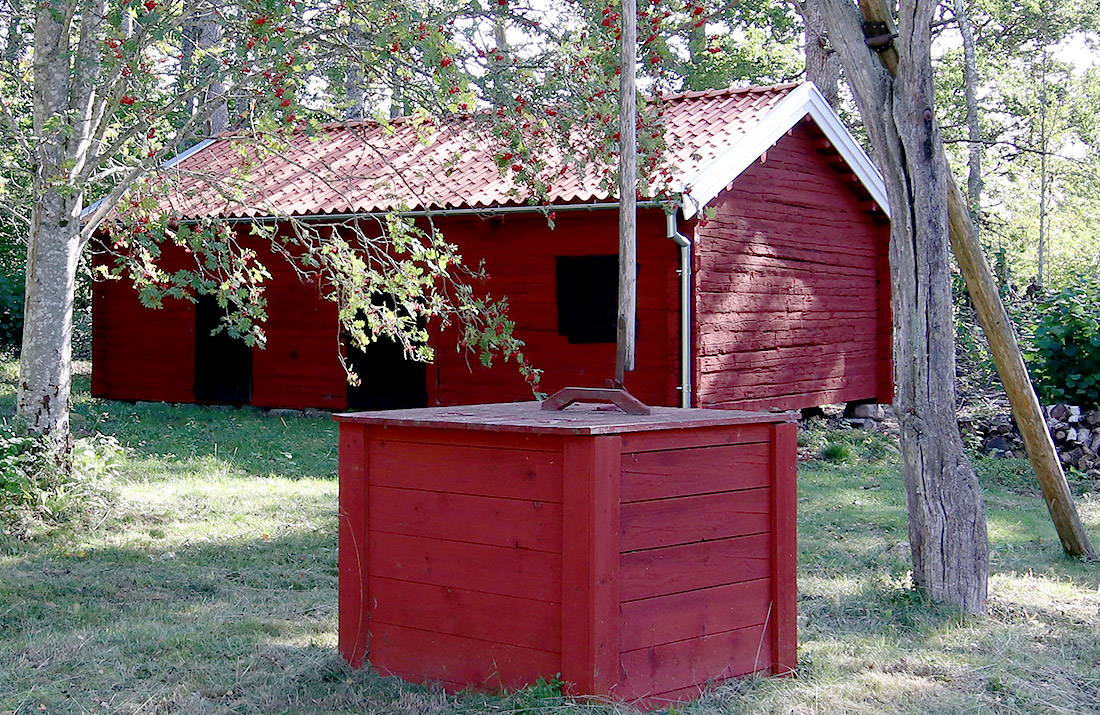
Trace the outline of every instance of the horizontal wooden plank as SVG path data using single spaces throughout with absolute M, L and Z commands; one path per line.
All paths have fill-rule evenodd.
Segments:
M 731 250 L 725 242 L 702 245 L 697 253 L 699 261 L 707 264 L 712 270 L 719 271 L 723 265 L 728 266 L 728 270 L 740 272 L 773 271 L 789 272 L 794 276 L 811 278 L 822 275 L 849 276 L 857 278 L 876 277 L 880 275 L 877 264 L 871 259 L 857 266 L 828 264 L 812 261 L 807 257 L 797 261 L 787 257 L 764 254 L 760 252 L 750 254 Z
M 800 314 L 814 312 L 876 314 L 874 293 L 860 296 L 832 296 L 821 293 L 809 295 L 754 294 L 724 290 L 720 292 L 699 292 L 696 296 L 696 304 L 699 310 L 709 313 L 717 313 L 737 315 L 742 314 L 755 315 L 758 311 L 781 312 Z
M 512 499 L 372 486 L 368 502 L 372 529 L 383 532 L 555 553 L 561 553 L 562 508 L 560 504 L 523 499 Z
M 769 442 L 755 442 L 735 445 L 677 449 L 652 452 L 636 452 L 622 455 L 621 499 L 624 504 L 632 502 L 766 487 L 770 482 L 769 464 L 771 448 Z M 755 434 L 761 439 L 767 439 L 767 428 L 762 428 Z
M 516 689 L 535 682 L 540 678 L 549 679 L 560 671 L 560 655 L 556 653 L 386 624 L 377 624 L 372 627 L 372 640 L 368 657 L 372 665 L 383 675 L 394 673 L 419 676 L 424 679 L 461 683 L 478 689 Z
M 701 397 L 703 407 L 714 409 L 747 410 L 756 410 L 772 408 L 786 410 L 800 409 L 805 407 L 826 405 L 879 398 L 878 387 L 867 381 L 827 390 L 798 392 L 769 393 L 765 396 L 740 399 L 729 399 L 722 401 L 710 401 L 710 396 Z
M 622 675 L 617 695 L 628 700 L 656 694 L 665 694 L 685 688 L 750 673 L 771 667 L 771 639 L 767 630 L 760 625 L 623 653 L 621 661 Z
M 770 489 L 766 487 L 710 494 L 630 503 L 622 505 L 620 512 L 621 536 L 621 551 L 627 552 L 765 532 L 770 528 Z
M 865 361 L 833 367 L 827 364 L 809 365 L 800 376 L 762 368 L 748 371 L 760 374 L 749 375 L 742 371 L 702 373 L 697 381 L 701 395 L 714 392 L 747 397 L 763 397 L 779 393 L 802 391 L 816 391 L 852 385 L 869 384 L 877 381 L 879 368 L 877 361 Z
M 873 336 L 866 342 L 844 342 L 832 345 L 821 345 L 815 350 L 813 346 L 779 347 L 768 350 L 731 351 L 701 356 L 697 360 L 700 370 L 705 373 L 721 370 L 736 369 L 779 369 L 786 368 L 793 362 L 809 366 L 817 364 L 841 361 L 847 364 L 856 361 L 866 360 L 874 362 L 880 358 L 880 352 Z
M 694 429 L 688 432 L 670 431 L 639 432 L 622 434 L 623 454 L 631 453 L 654 452 L 712 446 L 723 446 L 755 443 L 769 440 L 769 424 L 744 424 L 744 425 Z
M 407 627 L 552 652 L 559 652 L 561 645 L 561 604 L 462 589 L 373 577 L 368 584 L 371 622 Z
M 757 580 L 703 589 L 624 603 L 621 608 L 622 625 L 621 647 L 624 652 L 763 624 L 768 621 L 771 602 L 771 579 L 766 578 Z
M 621 556 L 621 597 L 623 602 L 764 578 L 770 575 L 770 550 L 771 538 L 769 534 L 759 534 L 628 553 Z
M 454 542 L 376 532 L 372 530 L 368 536 L 368 568 L 370 577 L 388 578 L 557 603 L 561 602 L 561 555 L 520 549 Z
M 374 439 L 376 431 L 372 430 L 368 457 L 372 484 L 383 487 L 392 487 L 561 503 L 561 453 L 513 449 L 394 441 L 387 439 Z M 476 438 L 491 441 L 491 435 L 505 434 L 482 432 Z M 446 436 L 453 436 L 460 430 L 447 430 Z M 502 441 L 511 439 L 509 434 Z

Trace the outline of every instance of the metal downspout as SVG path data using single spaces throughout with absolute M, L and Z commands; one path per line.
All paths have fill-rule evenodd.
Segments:
M 692 366 L 691 321 L 692 247 L 691 240 L 679 232 L 677 226 L 677 213 L 666 214 L 666 236 L 674 241 L 680 250 L 680 284 L 681 318 L 680 324 L 681 392 L 681 407 L 688 408 L 692 407 Z

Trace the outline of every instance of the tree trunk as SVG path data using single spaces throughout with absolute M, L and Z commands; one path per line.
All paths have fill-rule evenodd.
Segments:
M 71 349 L 73 302 L 77 265 L 80 252 L 79 230 L 82 201 L 80 196 L 72 197 L 55 188 L 36 193 L 26 268 L 24 322 L 18 391 L 18 413 L 32 431 L 49 436 L 55 448 L 66 452 L 69 446 L 69 410 L 71 383 Z
M 896 411 L 899 421 L 915 585 L 932 598 L 974 613 L 984 613 L 987 604 L 988 552 L 984 507 L 978 481 L 966 458 L 955 414 L 955 363 L 950 278 L 948 219 L 948 168 L 933 108 L 934 94 L 930 53 L 932 15 L 936 4 L 930 0 L 902 0 L 897 42 L 899 61 L 893 78 L 865 45 L 860 14 L 851 0 L 808 0 L 818 6 L 851 85 L 887 186 L 891 212 L 891 265 L 895 330 Z
M 977 101 L 977 81 L 976 54 L 973 30 L 964 0 L 954 0 L 954 11 L 963 43 L 964 65 L 964 80 L 969 147 L 968 160 L 968 194 L 969 212 L 976 231 L 980 226 L 980 204 L 983 187 L 982 174 L 982 159 L 983 149 Z
M 47 3 L 37 11 L 35 30 L 33 113 L 35 136 L 41 138 L 35 154 L 34 201 L 28 245 L 23 335 L 16 410 L 30 430 L 46 436 L 52 448 L 66 454 L 70 443 L 68 416 L 71 385 L 71 351 L 72 317 L 76 270 L 81 246 L 80 233 L 83 193 L 71 186 L 71 174 L 80 171 L 94 127 L 92 121 L 74 122 L 77 129 L 70 134 L 50 126 L 49 121 L 70 111 L 72 106 L 89 113 L 91 86 L 83 73 L 90 71 L 91 61 L 72 71 L 69 61 L 71 30 Z M 104 11 L 102 4 L 92 4 L 80 32 L 82 46 L 87 46 L 89 29 L 97 25 L 95 13 Z
M 209 84 L 205 93 L 205 98 L 201 99 L 198 106 L 209 113 L 205 128 L 207 136 L 215 136 L 229 130 L 229 110 L 226 95 L 227 84 L 216 77 L 215 71 L 211 66 L 209 77 Z M 211 50 L 222 38 L 222 29 L 213 13 L 208 13 L 199 19 L 199 29 L 197 45 L 200 50 Z M 210 59 L 203 59 L 209 68 L 211 63 Z
M 620 153 L 619 170 L 620 174 L 618 310 L 615 382 L 617 387 L 624 387 L 624 373 L 635 369 L 636 289 L 636 242 L 637 146 L 636 126 L 637 120 L 636 95 L 637 32 L 637 0 L 623 0 L 620 62 L 621 68 L 619 88 L 620 136 L 619 149 Z
M 824 22 L 817 4 L 808 2 L 799 2 L 796 6 L 802 17 L 805 30 L 804 47 L 807 80 L 815 84 L 832 107 L 837 108 L 840 104 L 839 91 L 840 69 L 840 60 L 836 53 L 828 45 Z

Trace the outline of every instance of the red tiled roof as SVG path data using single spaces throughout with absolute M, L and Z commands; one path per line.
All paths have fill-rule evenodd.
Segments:
M 316 139 L 300 133 L 289 136 L 289 148 L 258 161 L 256 149 L 242 151 L 243 144 L 228 137 L 216 139 L 170 165 L 180 176 L 168 199 L 182 218 L 358 213 L 403 209 L 477 208 L 523 203 L 509 175 L 502 176 L 489 151 L 469 150 L 471 133 L 453 128 L 437 129 L 421 141 L 415 123 L 399 119 L 387 127 L 367 122 L 327 126 Z M 665 97 L 667 139 L 676 184 L 685 182 L 758 122 L 798 85 L 688 92 Z M 548 198 L 551 203 L 599 202 L 610 198 L 590 172 L 583 180 L 574 170 L 556 180 Z M 226 187 L 233 184 L 240 193 L 236 199 L 226 198 Z M 210 176 L 227 179 L 218 190 Z

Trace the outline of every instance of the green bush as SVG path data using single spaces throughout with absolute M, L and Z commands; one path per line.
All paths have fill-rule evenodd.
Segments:
M 123 449 L 114 438 L 97 435 L 76 440 L 73 448 L 71 469 L 65 469 L 47 451 L 40 436 L 20 434 L 4 423 L 0 428 L 0 533 L 24 537 L 32 524 L 58 524 L 78 520 L 91 514 L 107 503 L 108 493 L 105 483 L 106 478 L 116 475 Z
M 24 285 L 24 276 L 22 271 L 0 271 L 0 348 L 18 346 L 21 342 L 23 329 Z
M 1070 403 L 1088 409 L 1100 408 L 1100 283 L 1090 280 L 1083 280 L 1077 284 L 1041 298 L 1036 307 L 1031 346 L 1028 354 L 1032 375 L 1041 398 L 1047 403 Z

